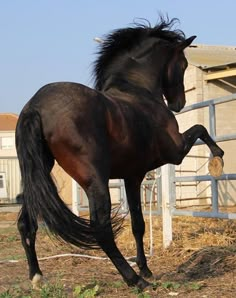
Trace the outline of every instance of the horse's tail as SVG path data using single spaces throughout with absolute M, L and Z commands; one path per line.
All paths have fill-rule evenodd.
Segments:
M 86 248 L 98 248 L 98 244 L 96 240 L 95 233 L 88 220 L 83 218 L 79 218 L 70 211 L 58 195 L 57 189 L 50 174 L 51 169 L 54 163 L 54 159 L 43 136 L 41 120 L 40 114 L 34 110 L 27 109 L 21 113 L 17 124 L 16 135 L 16 145 L 22 178 L 23 194 L 23 206 L 27 211 L 31 223 L 36 222 L 38 216 L 43 219 L 50 231 L 61 239 L 74 245 Z

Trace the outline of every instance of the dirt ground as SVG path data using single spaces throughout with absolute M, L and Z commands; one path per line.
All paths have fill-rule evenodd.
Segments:
M 207 219 L 179 217 L 173 219 L 174 239 L 170 248 L 162 250 L 161 218 L 153 218 L 154 236 L 153 234 L 154 243 L 153 256 L 147 258 L 150 268 L 157 277 L 154 283 L 154 287 L 143 293 L 139 293 L 136 288 L 128 288 L 109 260 L 97 260 L 75 256 L 63 256 L 39 261 L 44 275 L 44 285 L 41 291 L 32 290 L 28 277 L 28 271 L 27 264 L 15 223 L 15 214 L 0 213 L 0 298 L 22 297 L 84 297 L 137 297 L 141 298 L 156 297 L 168 297 L 175 296 L 179 297 L 226 298 L 236 297 L 236 220 Z M 69 247 L 49 238 L 42 226 L 37 235 L 37 251 L 40 258 L 69 253 L 97 256 L 104 256 L 102 252 L 96 251 L 87 251 Z M 125 256 L 135 256 L 135 247 L 130 227 L 129 220 L 126 220 L 124 230 L 117 240 L 118 245 Z M 150 244 L 148 218 L 145 239 L 146 254 L 149 254 L 149 248 Z

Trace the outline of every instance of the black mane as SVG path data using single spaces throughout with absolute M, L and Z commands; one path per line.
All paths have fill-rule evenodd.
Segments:
M 185 39 L 185 35 L 181 30 L 171 29 L 178 20 L 176 18 L 169 20 L 170 19 L 165 20 L 161 15 L 160 18 L 160 22 L 155 26 L 153 28 L 147 20 L 147 25 L 135 23 L 133 27 L 124 28 L 115 30 L 106 36 L 100 47 L 97 58 L 94 64 L 94 72 L 95 90 L 101 90 L 106 80 L 106 74 L 109 67 L 114 61 L 117 57 L 124 56 L 133 48 L 145 39 L 152 37 L 160 38 L 174 44 L 182 41 Z

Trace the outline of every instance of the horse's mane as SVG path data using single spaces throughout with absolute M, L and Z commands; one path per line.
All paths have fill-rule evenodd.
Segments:
M 175 23 L 179 20 L 175 18 L 169 20 L 168 16 L 166 20 L 161 15 L 159 23 L 152 27 L 150 23 L 146 19 L 145 22 L 147 24 L 134 23 L 132 27 L 125 28 L 119 29 L 113 31 L 104 38 L 99 50 L 97 59 L 94 63 L 94 73 L 93 75 L 95 83 L 95 89 L 101 90 L 106 80 L 106 74 L 109 67 L 115 60 L 116 58 L 126 54 L 127 53 L 145 39 L 152 37 L 162 39 L 171 43 L 177 43 L 185 39 L 184 33 L 180 30 L 172 29 Z

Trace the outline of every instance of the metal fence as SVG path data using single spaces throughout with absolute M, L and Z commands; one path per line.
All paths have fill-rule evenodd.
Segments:
M 172 239 L 172 216 L 184 216 L 205 217 L 209 217 L 231 219 L 236 219 L 236 213 L 224 213 L 219 211 L 218 196 L 218 182 L 223 181 L 236 180 L 236 173 L 232 173 L 224 174 L 219 177 L 215 178 L 209 175 L 189 176 L 176 177 L 175 165 L 168 165 L 162 166 L 162 188 L 165 187 L 165 191 L 162 191 L 162 205 L 163 227 L 163 243 L 166 248 L 171 243 Z M 175 185 L 179 182 L 191 182 L 194 181 L 211 181 L 211 200 L 212 202 L 210 211 L 177 210 L 176 207 L 176 198 Z M 209 132 L 212 138 L 217 142 L 236 140 L 236 134 L 234 133 L 226 135 L 216 136 L 216 120 L 215 105 L 221 104 L 236 100 L 236 94 L 231 95 L 194 104 L 182 109 L 181 114 L 198 109 L 209 107 Z M 195 145 L 199 145 L 204 144 L 200 141 L 196 141 Z

